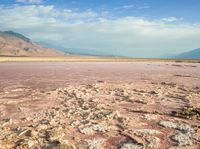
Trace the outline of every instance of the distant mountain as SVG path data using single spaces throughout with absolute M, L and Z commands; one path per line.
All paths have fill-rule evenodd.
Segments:
M 33 42 L 28 38 L 21 34 L 11 31 L 2 31 L 4 32 L 0 32 L 0 56 L 28 56 L 32 57 L 37 56 L 41 57 L 44 56 L 63 56 L 64 54 L 64 53 L 50 48 L 46 48 L 40 45 Z
M 173 56 L 173 58 L 184 59 L 200 59 L 200 48 L 197 49 L 193 50 L 192 50 L 188 52 L 183 53 Z
M 40 44 L 44 46 L 54 48 L 64 52 L 67 54 L 79 55 L 92 56 L 98 56 L 113 57 L 123 57 L 121 56 L 112 54 L 106 53 L 100 51 L 88 49 L 74 48 L 67 48 L 60 45 L 56 45 L 52 43 L 42 42 L 37 42 Z

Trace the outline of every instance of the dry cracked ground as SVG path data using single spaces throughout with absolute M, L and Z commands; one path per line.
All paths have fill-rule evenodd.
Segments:
M 66 149 L 88 149 L 167 149 L 200 149 L 200 64 L 174 63 L 159 63 L 155 62 L 147 63 L 142 62 L 136 63 L 0 63 L 0 149 L 7 149 L 13 148 L 22 149 L 30 148 L 35 149 L 51 149 L 55 148 Z

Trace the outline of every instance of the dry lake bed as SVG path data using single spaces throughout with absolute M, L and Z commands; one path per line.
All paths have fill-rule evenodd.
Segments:
M 0 65 L 0 149 L 4 149 L 15 148 L 19 149 L 30 148 L 53 148 L 108 149 L 169 149 L 200 149 L 200 63 L 153 62 L 2 62 Z

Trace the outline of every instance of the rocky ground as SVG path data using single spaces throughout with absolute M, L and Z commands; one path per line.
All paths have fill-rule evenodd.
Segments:
M 200 149 L 200 85 L 196 76 L 187 77 L 190 71 L 198 70 L 194 74 L 199 74 L 199 64 L 194 67 L 185 67 L 181 69 L 190 69 L 187 74 L 181 74 L 181 77 L 185 84 L 174 81 L 177 74 L 172 73 L 174 78 L 170 81 L 144 78 L 125 81 L 110 81 L 104 77 L 100 77 L 94 81 L 81 83 L 71 83 L 63 85 L 54 89 L 47 89 L 43 90 L 19 81 L 15 84 L 10 84 L 2 87 L 0 94 L 0 148 L 4 149 L 15 148 L 19 149 L 24 148 L 63 148 L 67 148 L 116 149 L 163 149 L 167 148 L 172 149 Z M 180 69 L 179 66 L 170 66 L 174 68 Z M 163 71 L 162 75 L 166 75 Z

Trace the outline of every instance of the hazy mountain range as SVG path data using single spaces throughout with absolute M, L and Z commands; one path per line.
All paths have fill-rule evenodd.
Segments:
M 179 60 L 179 58 L 182 59 L 180 58 L 187 59 L 200 59 L 200 48 L 193 50 L 183 53 L 179 54 L 174 56 L 174 58 L 178 58 Z
M 63 56 L 66 54 L 86 55 L 97 56 L 105 56 L 118 57 L 121 55 L 114 55 L 108 52 L 103 52 L 92 50 L 85 49 L 69 48 L 65 48 L 54 43 L 42 42 L 35 43 L 30 40 L 32 39 L 30 39 L 19 33 L 18 33 L 11 31 L 2 31 L 4 32 L 0 32 L 0 56 Z M 174 54 L 166 55 L 159 58 L 167 58 L 186 59 L 200 59 L 200 48 L 197 49 L 188 51 L 188 52 L 178 54 Z M 44 48 L 47 47 L 49 48 Z
M 91 56 L 103 56 L 116 57 L 120 57 L 120 55 L 115 55 L 111 53 L 110 54 L 108 49 L 108 52 L 105 53 L 105 52 L 95 50 L 79 48 L 67 48 L 60 45 L 54 44 L 56 43 L 41 42 L 37 42 L 37 43 L 46 47 L 50 47 L 64 52 L 68 54 L 82 55 Z

